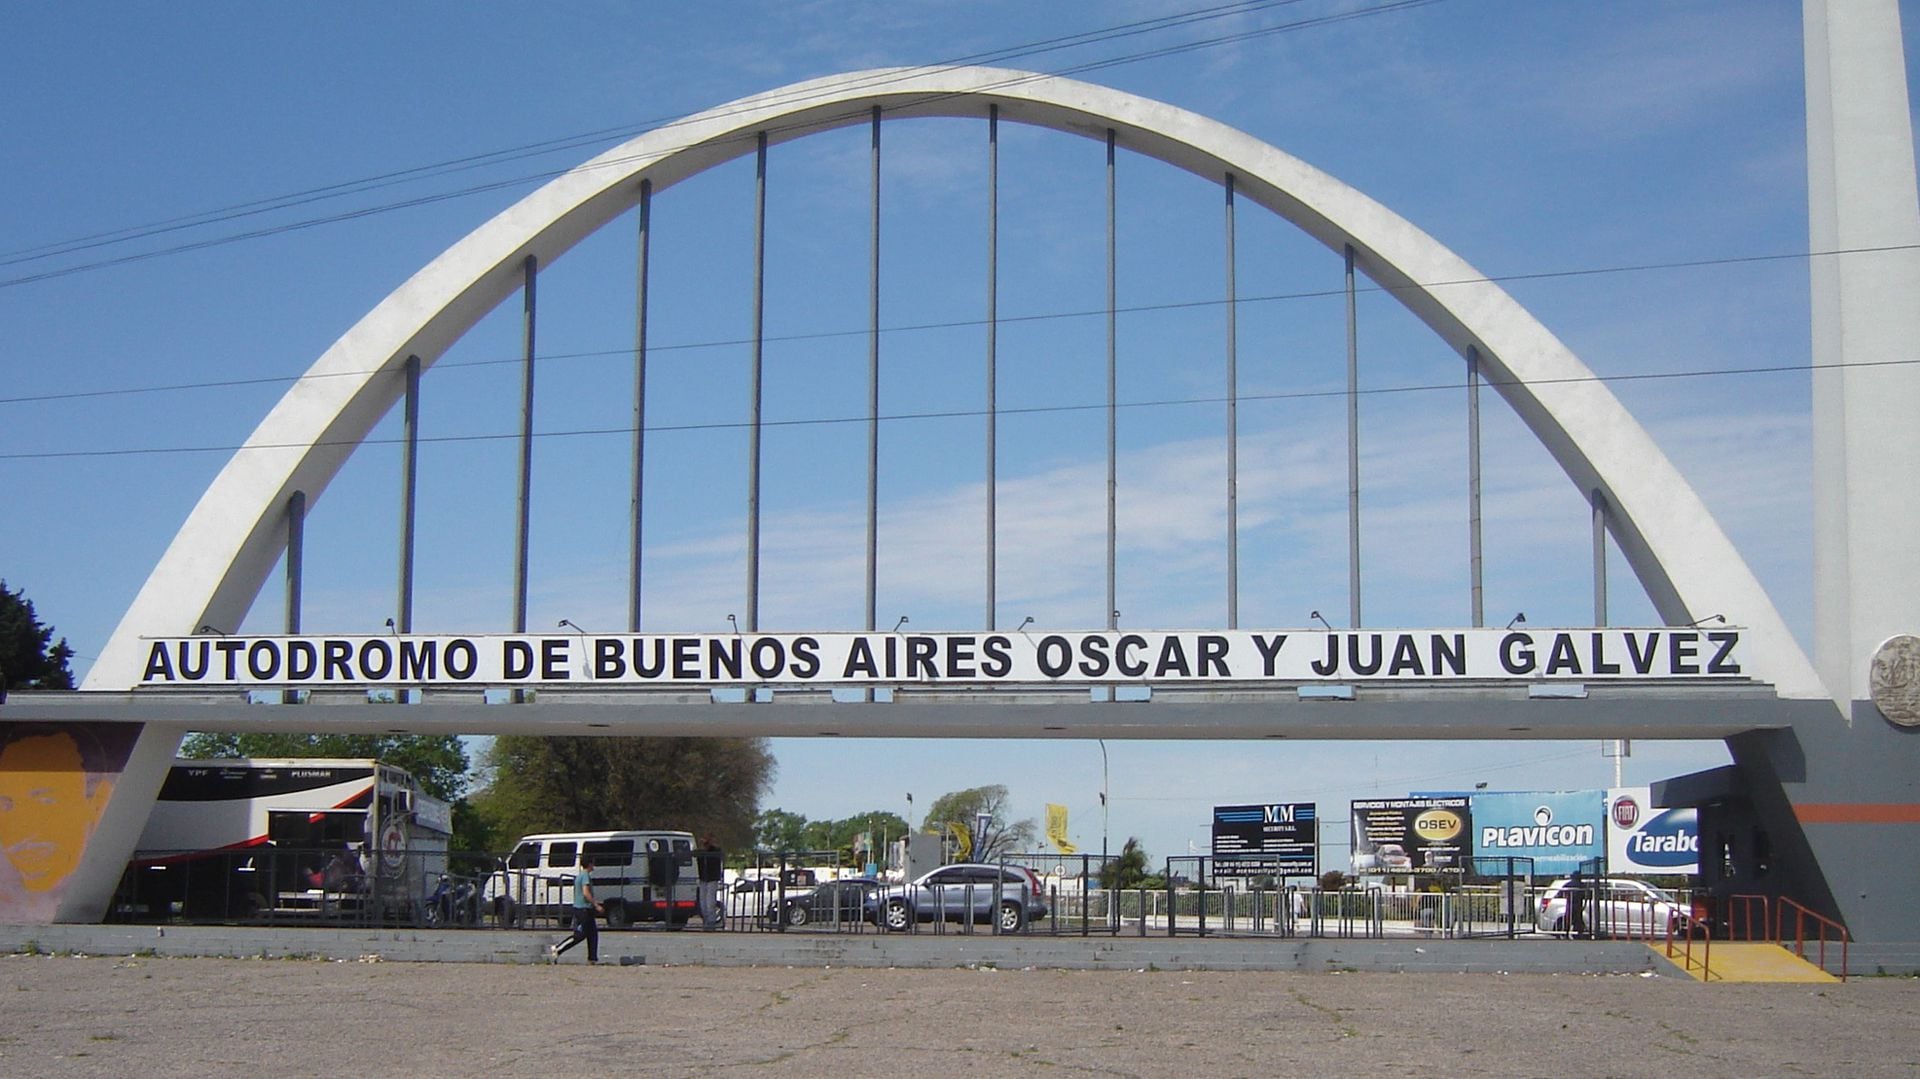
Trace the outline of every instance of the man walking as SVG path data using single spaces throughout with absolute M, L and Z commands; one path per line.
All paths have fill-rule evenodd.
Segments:
M 698 902 L 704 929 L 712 931 L 723 927 L 722 896 L 724 873 L 722 852 L 710 834 L 703 837 L 702 846 L 696 856 L 699 883 Z
M 583 940 L 587 943 L 588 963 L 595 964 L 598 960 L 598 932 L 595 914 L 605 910 L 594 894 L 591 878 L 594 863 L 590 856 L 582 856 L 575 876 L 572 904 L 572 934 L 565 940 L 549 947 L 551 961 L 557 961 L 560 955 Z

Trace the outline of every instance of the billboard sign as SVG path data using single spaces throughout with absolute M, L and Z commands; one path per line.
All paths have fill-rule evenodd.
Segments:
M 1607 803 L 1603 790 L 1566 792 L 1507 792 L 1475 794 L 1472 798 L 1474 846 L 1473 855 L 1479 858 L 1530 858 L 1535 873 L 1543 875 L 1568 875 L 1587 861 L 1600 859 L 1605 852 Z
M 1653 807 L 1649 787 L 1613 788 L 1606 791 L 1606 817 L 1609 872 L 1621 875 L 1698 874 L 1700 846 L 1696 808 L 1664 809 Z
M 1295 803 L 1219 806 L 1213 808 L 1212 845 L 1216 876 L 1248 877 L 1265 875 L 1282 876 L 1317 875 L 1317 803 Z
M 1424 874 L 1464 872 L 1472 844 L 1472 815 L 1470 798 L 1460 796 L 1351 801 L 1351 867 L 1356 874 Z

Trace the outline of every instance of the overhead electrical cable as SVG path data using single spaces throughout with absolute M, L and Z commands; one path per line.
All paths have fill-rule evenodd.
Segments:
M 581 170 L 585 166 L 573 166 L 472 185 L 467 187 L 283 223 L 0 279 L 0 289 L 19 287 L 71 275 L 314 228 L 538 182 Z M 988 92 L 1037 80 L 1089 71 L 1289 32 L 1350 21 L 1433 4 L 1441 0 L 1394 0 L 1377 6 L 1216 37 L 1197 42 L 1103 59 L 1050 72 L 1024 74 L 974 89 L 971 93 Z M 911 68 L 884 72 L 857 86 L 866 89 L 917 77 L 930 68 Z M 767 126 L 766 134 L 781 135 L 835 124 L 816 118 Z M 836 83 L 831 90 L 796 91 L 790 103 L 812 97 L 845 94 L 849 84 Z M 0 260 L 0 265 L 38 260 L 56 253 L 35 251 Z M 625 168 L 640 158 L 629 156 L 598 161 L 596 168 Z M 735 110 L 759 109 L 781 98 L 752 98 Z M 928 102 L 959 95 L 929 94 L 923 99 L 897 108 L 924 107 Z M 88 248 L 122 242 L 103 238 L 96 241 L 74 241 Z M 1302 0 L 1262 0 L 1251 7 L 1298 3 Z M 656 157 L 690 146 L 657 148 L 645 156 Z M 183 224 L 156 227 L 160 232 L 195 226 Z M 234 219 L 265 210 L 235 211 Z M 863 106 L 857 115 L 866 116 L 871 111 Z M 700 114 L 709 118 L 727 113 Z M 1228 5 L 1235 10 L 1250 5 Z
M 1370 284 L 1357 291 L 1376 294 L 1477 284 L 1524 282 L 1681 269 L 1695 269 L 1913 250 L 1918 244 L 1840 250 L 1734 256 L 1504 274 L 1395 287 Z M 17 404 L 271 384 L 290 384 L 306 379 L 365 376 L 373 372 L 360 370 L 322 374 L 277 375 L 136 387 L 117 387 L 0 397 L 0 405 Z M 1228 301 L 1218 298 L 1131 305 L 1116 310 L 1123 315 L 1224 306 Z M 1002 316 L 995 321 L 1002 325 L 1105 316 L 1105 308 Z M 1344 288 L 1237 297 L 1235 303 L 1246 304 L 1332 298 L 1344 295 Z M 767 335 L 763 340 L 773 343 L 864 337 L 868 329 L 845 329 Z M 884 335 L 984 326 L 985 319 L 963 319 L 882 327 Z M 745 337 L 689 342 L 649 343 L 649 353 L 732 347 L 750 343 Z M 535 359 L 552 360 L 631 356 L 631 345 L 600 350 L 539 353 Z M 448 361 L 436 365 L 436 371 L 523 363 L 523 354 L 509 357 Z M 1766 370 L 1799 370 L 1794 367 Z
M 1627 383 L 1699 378 L 1810 372 L 1817 370 L 1880 368 L 1920 365 L 1920 358 L 1827 365 L 1795 364 L 1521 380 L 1482 375 L 1481 384 L 1490 387 Z M 219 453 L 310 448 L 308 443 L 271 443 L 258 445 L 222 444 L 195 446 L 0 453 L 0 460 L 25 460 Z M 1243 403 L 1343 398 L 1351 391 L 1341 388 L 1264 393 L 1240 392 L 1237 399 Z M 793 428 L 865 424 L 869 417 L 862 415 L 759 420 L 764 428 Z M 985 409 L 967 408 L 890 413 L 878 417 L 883 423 L 981 417 Z M 648 424 L 647 432 L 657 434 L 741 429 L 755 422 L 742 419 L 675 424 Z M 1105 410 L 1108 406 L 1104 402 L 1017 407 L 1000 406 L 1000 416 L 1060 414 Z M 1132 410 L 1219 405 L 1225 397 L 1204 396 L 1119 402 L 1117 408 Z M 1356 392 L 1362 396 L 1461 391 L 1462 382 L 1445 382 L 1362 388 Z M 629 425 L 537 431 L 532 437 L 545 439 L 633 434 Z M 522 437 L 516 432 L 419 436 L 420 444 L 498 441 Z M 368 438 L 357 440 L 317 441 L 311 447 L 399 444 L 401 438 Z
M 501 163 L 575 149 L 611 138 L 628 138 L 646 131 L 672 128 L 689 120 L 690 114 L 659 118 L 543 140 L 248 201 L 224 207 L 1 253 L 0 266 L 12 265 L 223 222 Z M 1293 5 L 1304 0 L 1241 0 L 1231 3 L 956 57 L 930 65 L 918 65 L 862 84 L 876 86 L 945 67 L 994 63 L 1255 12 L 1272 7 Z M 755 98 L 755 109 L 784 99 L 778 92 L 770 98 Z M 787 92 L 786 99 L 803 100 L 798 92 Z

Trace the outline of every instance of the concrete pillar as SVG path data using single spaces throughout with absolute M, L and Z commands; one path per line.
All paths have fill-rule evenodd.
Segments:
M 1855 702 L 1867 700 L 1870 656 L 1891 635 L 1920 633 L 1920 381 L 1920 215 L 1899 11 L 1896 0 L 1804 0 L 1808 136 L 1812 321 L 1815 532 L 1815 664 L 1833 699 L 1850 716 Z

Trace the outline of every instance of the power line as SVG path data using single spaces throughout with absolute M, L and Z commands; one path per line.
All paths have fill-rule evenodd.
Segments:
M 1878 247 L 1723 257 L 1491 275 L 1401 286 L 1368 285 L 1358 290 L 1367 293 L 1393 293 L 1488 283 L 1499 284 L 1684 269 L 1693 269 L 1916 250 L 1920 245 L 1895 245 Z M 273 384 L 291 384 L 305 379 L 363 377 L 374 372 L 361 370 L 318 374 L 282 375 L 0 397 L 0 405 L 19 404 Z M 1344 294 L 1343 287 L 1238 297 L 1236 303 L 1249 304 L 1332 298 Z M 1122 315 L 1225 306 L 1225 298 L 1130 305 L 1117 310 Z M 998 317 L 997 324 L 1004 325 L 1105 316 L 1105 308 Z M 986 319 L 963 319 L 882 327 L 884 335 L 986 326 Z M 751 343 L 746 337 L 648 345 L 648 353 L 734 347 Z M 866 329 L 816 331 L 763 337 L 768 344 L 866 336 Z M 632 355 L 631 346 L 611 349 L 536 354 L 536 360 L 584 359 Z M 436 371 L 522 363 L 524 356 L 452 361 L 435 364 Z
M 1890 367 L 1920 365 L 1920 358 L 1816 366 L 1809 363 L 1525 380 L 1482 377 L 1488 387 L 1599 384 Z M 181 447 L 0 453 L 0 460 L 33 460 L 164 455 L 310 448 L 304 443 L 274 443 L 255 446 L 233 444 Z M 1240 403 L 1342 398 L 1350 391 L 1340 388 L 1237 395 Z M 893 413 L 878 417 L 888 423 L 982 417 L 986 410 L 970 408 Z M 655 434 L 684 433 L 748 428 L 753 422 L 744 419 L 695 423 L 648 425 L 647 432 Z M 1463 386 L 1458 381 L 1364 388 L 1357 392 L 1365 397 L 1430 392 L 1459 392 Z M 759 421 L 762 428 L 793 428 L 864 424 L 869 417 L 863 416 L 817 417 Z M 1210 396 L 1119 402 L 1120 409 L 1138 410 L 1222 404 L 1226 397 Z M 1104 410 L 1107 405 L 1095 403 L 998 408 L 999 416 L 1060 414 Z M 578 428 L 535 432 L 533 437 L 545 439 L 620 435 L 631 436 L 633 428 L 625 426 Z M 499 441 L 520 438 L 518 432 L 418 437 L 421 444 Z M 399 444 L 398 438 L 359 439 L 312 442 L 311 448 Z
M 361 208 L 1 279 L 0 289 L 17 287 L 80 273 L 328 225 L 550 179 L 577 170 L 576 166 L 529 174 Z M 1374 7 L 1324 16 L 1066 67 L 1054 72 L 1024 74 L 975 89 L 972 93 L 1001 89 L 1036 80 L 1070 75 L 1222 45 L 1381 15 L 1441 2 L 1437 0 L 1392 0 Z M 135 234 L 106 233 L 48 247 L 28 249 L 0 259 L 0 265 L 11 265 L 258 214 L 402 182 L 379 177 L 366 187 L 335 193 L 326 188 L 281 200 L 258 200 L 272 205 L 243 204 L 232 209 L 163 222 Z M 1104 35 L 1061 45 L 1047 43 L 990 54 L 1009 59 L 1196 22 L 1302 2 L 1298 0 L 1247 0 L 1241 3 L 1094 32 Z M 785 105 L 828 93 L 817 90 L 778 97 L 754 99 L 729 112 L 706 112 L 698 116 L 713 119 L 778 102 Z M 877 75 L 858 86 L 871 89 L 920 76 L 932 65 Z M 769 134 L 784 134 L 833 124 L 834 120 L 815 119 L 768 126 Z M 623 167 L 638 159 L 630 156 L 600 161 L 599 168 Z M 961 94 L 930 94 L 907 109 Z M 659 129 L 675 126 L 694 117 L 684 117 L 664 123 Z M 654 152 L 665 155 L 688 148 L 689 144 Z M 845 85 L 836 85 L 831 93 L 844 93 Z
M 608 138 L 629 138 L 644 131 L 675 126 L 686 121 L 692 114 L 661 117 L 551 138 L 258 199 L 193 213 L 0 253 L 0 267 L 239 218 L 452 173 L 492 164 L 572 149 Z M 964 55 L 907 69 L 914 74 L 943 67 L 991 63 L 1175 28 L 1302 2 L 1298 0 L 1238 0 L 1230 3 Z M 895 73 L 888 81 L 906 76 Z

